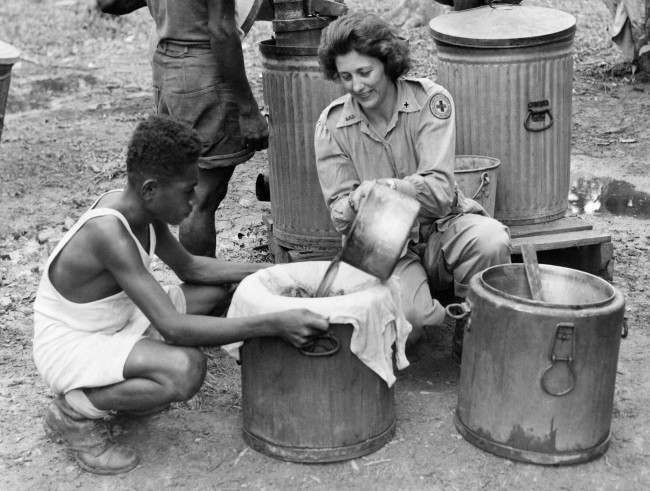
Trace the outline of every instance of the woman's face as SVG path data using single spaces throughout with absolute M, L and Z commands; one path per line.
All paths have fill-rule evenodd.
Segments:
M 336 56 L 335 61 L 340 80 L 344 89 L 355 99 L 364 110 L 377 110 L 385 100 L 388 93 L 392 86 L 392 82 L 385 72 L 384 64 L 379 59 L 362 54 L 353 50 L 345 54 Z

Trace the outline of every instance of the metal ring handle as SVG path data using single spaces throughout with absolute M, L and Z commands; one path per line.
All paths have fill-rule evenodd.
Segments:
M 472 197 L 472 199 L 476 199 L 479 195 L 485 186 L 487 186 L 490 182 L 490 180 L 488 172 L 483 172 L 481 175 L 480 180 L 481 180 L 480 184 L 478 188 Z
M 528 113 L 524 124 L 525 130 L 532 132 L 540 132 L 549 128 L 553 125 L 554 121 L 551 111 L 551 106 L 549 100 L 542 100 L 528 103 Z M 539 123 L 544 122 L 539 126 L 533 126 L 533 123 Z
M 550 395 L 555 396 L 562 396 L 568 394 L 575 388 L 576 382 L 576 375 L 573 367 L 573 363 L 575 358 L 575 324 L 566 322 L 557 324 L 550 354 L 551 365 L 543 372 L 540 382 L 543 390 Z
M 331 356 L 337 353 L 340 349 L 340 341 L 331 333 L 328 333 L 311 338 L 310 341 L 299 349 L 302 354 L 309 357 L 320 357 Z
M 467 302 L 463 302 L 459 303 L 453 303 L 446 306 L 445 309 L 446 314 L 452 318 L 457 320 L 461 320 L 467 317 L 471 313 L 471 309 Z
M 622 329 L 621 338 L 623 338 L 624 339 L 628 337 L 629 332 L 628 319 L 624 317 L 622 325 Z
M 562 390 L 558 390 L 552 389 L 551 384 L 552 370 L 559 368 L 559 361 L 554 361 L 552 365 L 547 368 L 544 372 L 541 379 L 541 385 L 544 391 L 550 395 L 559 397 L 570 393 L 575 388 L 576 376 L 572 367 L 572 363 L 568 361 L 563 361 L 567 366 L 570 376 L 570 383 Z

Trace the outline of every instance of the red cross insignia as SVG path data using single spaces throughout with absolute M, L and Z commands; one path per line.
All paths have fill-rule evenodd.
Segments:
M 442 119 L 446 119 L 450 117 L 452 107 L 450 99 L 445 95 L 440 93 L 435 95 L 430 99 L 429 106 L 431 113 L 437 118 Z

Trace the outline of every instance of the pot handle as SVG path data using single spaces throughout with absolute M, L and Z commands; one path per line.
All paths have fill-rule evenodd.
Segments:
M 621 338 L 625 339 L 626 338 L 628 337 L 629 331 L 628 320 L 625 316 L 623 319 L 622 326 Z
M 485 186 L 487 186 L 490 182 L 490 180 L 488 172 L 483 172 L 480 177 L 480 184 L 478 188 L 471 198 L 475 201 Z
M 544 372 L 541 379 L 541 385 L 544 391 L 550 395 L 555 396 L 563 396 L 571 392 L 575 387 L 576 377 L 573 365 L 575 353 L 575 327 L 573 323 L 559 323 L 556 327 L 556 331 L 550 355 L 551 364 Z
M 468 301 L 462 301 L 464 302 L 448 304 L 445 308 L 446 315 L 456 320 L 463 320 L 471 314 L 471 307 Z M 470 326 L 469 321 L 466 325 L 465 330 L 468 331 L 470 330 Z
M 327 333 L 322 335 L 316 336 L 310 339 L 308 343 L 299 348 L 300 353 L 309 357 L 320 357 L 331 356 L 337 353 L 340 349 L 340 342 L 334 334 L 330 333 Z

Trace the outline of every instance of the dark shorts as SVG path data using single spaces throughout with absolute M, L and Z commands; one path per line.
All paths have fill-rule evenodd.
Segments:
M 240 134 L 237 105 L 234 101 L 231 90 L 219 76 L 214 55 L 209 46 L 190 46 L 163 41 L 159 43 L 153 57 L 154 110 L 156 114 L 169 115 L 192 126 L 199 134 L 203 142 L 199 167 L 206 169 L 232 166 L 249 160 L 255 152 L 246 148 Z

